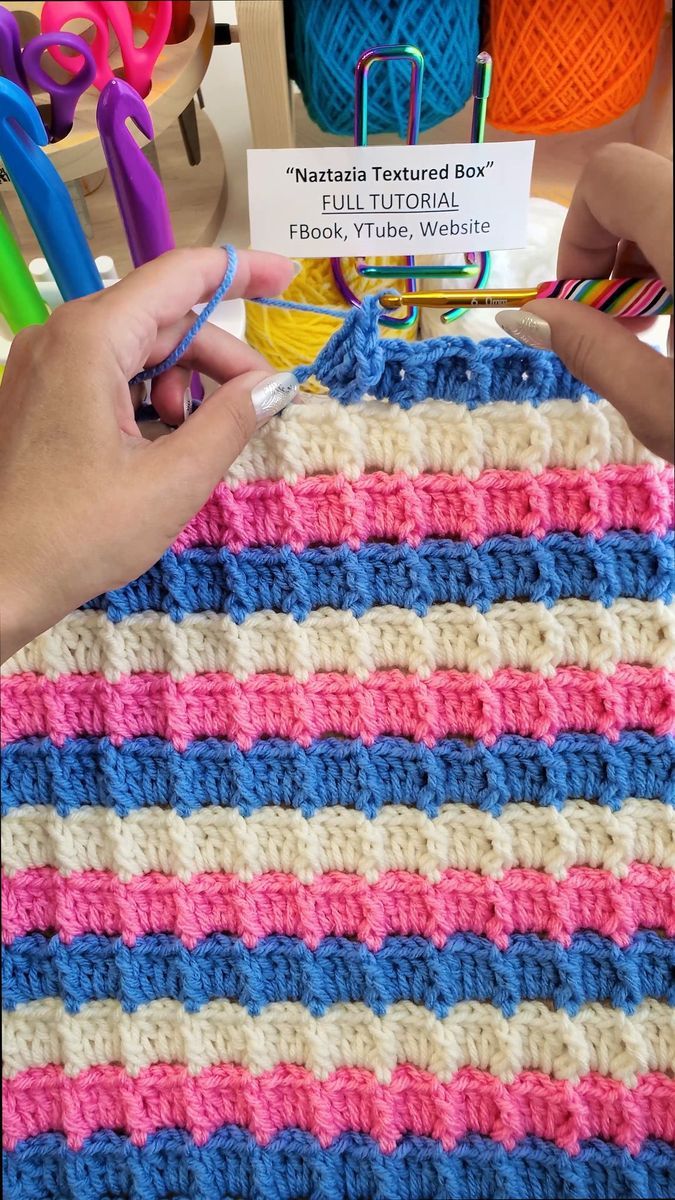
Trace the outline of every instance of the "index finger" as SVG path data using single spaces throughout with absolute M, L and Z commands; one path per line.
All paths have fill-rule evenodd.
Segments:
M 671 292 L 673 287 L 673 205 L 670 161 L 652 152 L 633 145 L 614 144 L 604 148 L 590 159 L 575 190 L 562 233 L 558 258 L 558 278 L 604 278 L 611 275 L 620 241 L 634 242 Z
M 208 301 L 222 282 L 228 266 L 227 251 L 221 247 L 173 250 L 135 270 L 118 283 L 79 302 L 104 320 L 107 343 L 113 347 L 118 361 L 128 377 L 140 369 L 155 342 L 158 330 L 179 320 L 196 304 Z M 293 262 L 279 255 L 253 251 L 237 252 L 237 269 L 227 298 L 251 298 L 261 295 L 279 295 L 293 279 Z

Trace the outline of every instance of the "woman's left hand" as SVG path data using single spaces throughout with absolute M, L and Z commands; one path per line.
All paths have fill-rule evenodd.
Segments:
M 111 288 L 57 308 L 46 324 L 23 330 L 13 342 L 0 389 L 0 608 L 3 660 L 87 599 L 137 578 L 158 559 L 200 507 L 258 425 L 293 399 L 294 377 L 274 376 L 267 362 L 249 347 L 213 325 L 205 325 L 179 364 L 153 382 L 152 402 L 162 420 L 179 428 L 166 437 L 147 441 L 139 429 L 129 382 L 144 367 L 164 360 L 196 320 L 191 306 L 209 300 L 226 274 L 227 254 L 221 249 L 175 250 L 137 270 Z M 242 251 L 229 298 L 280 294 L 293 276 L 293 262 L 276 255 Z M 192 370 L 201 371 L 221 385 L 184 423 L 184 397 Z

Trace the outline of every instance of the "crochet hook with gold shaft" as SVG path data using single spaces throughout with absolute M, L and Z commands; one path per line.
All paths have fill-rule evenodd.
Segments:
M 510 308 L 519 307 L 535 299 L 552 298 L 571 300 L 591 306 L 614 316 L 627 317 L 648 317 L 673 314 L 673 297 L 659 279 L 575 279 L 544 282 L 535 287 L 515 289 L 458 290 L 417 292 L 414 297 L 417 306 L 448 309 L 460 304 L 466 308 Z M 383 308 L 392 309 L 413 302 L 409 293 L 385 293 L 379 298 Z

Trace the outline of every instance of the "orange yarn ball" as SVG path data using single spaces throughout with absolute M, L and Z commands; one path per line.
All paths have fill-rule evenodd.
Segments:
M 612 122 L 637 103 L 645 92 L 654 65 L 664 13 L 664 0 L 490 0 L 488 46 L 494 61 L 494 73 L 487 118 L 492 125 L 515 132 L 543 134 L 584 130 Z

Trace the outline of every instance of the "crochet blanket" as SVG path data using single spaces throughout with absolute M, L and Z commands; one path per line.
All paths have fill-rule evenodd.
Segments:
M 471 1197 L 666 1197 L 675 1194 L 674 974 L 673 581 L 670 472 L 635 442 L 615 410 L 582 390 L 553 356 L 500 342 L 445 339 L 415 345 L 374 339 L 367 314 L 353 314 L 315 367 L 331 395 L 306 397 L 260 431 L 173 548 L 145 576 L 84 606 L 22 651 L 5 669 L 3 786 L 4 1178 L 6 1200 L 462 1200 Z

